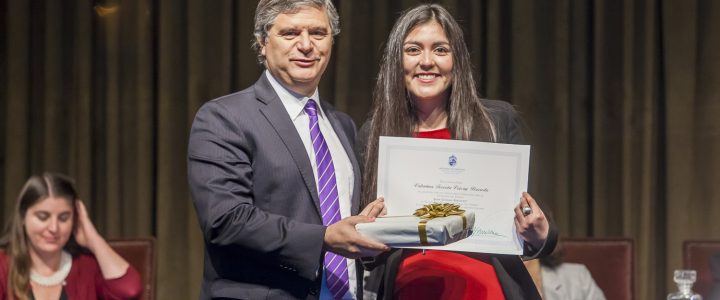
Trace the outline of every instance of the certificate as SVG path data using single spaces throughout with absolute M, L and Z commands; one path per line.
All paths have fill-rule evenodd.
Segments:
M 527 190 L 529 164 L 530 146 L 453 140 L 389 137 L 381 136 L 379 142 L 377 194 L 384 197 L 389 216 L 410 215 L 418 208 L 430 203 L 446 203 L 459 204 L 464 210 L 475 212 L 475 224 L 469 237 L 446 246 L 408 247 L 413 248 L 520 255 L 523 251 L 523 241 L 517 233 L 514 222 L 515 215 L 514 208 L 519 203 L 522 192 Z

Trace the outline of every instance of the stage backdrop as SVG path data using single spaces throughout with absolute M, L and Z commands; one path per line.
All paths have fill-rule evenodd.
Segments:
M 671 288 L 671 271 L 681 266 L 681 242 L 686 239 L 720 239 L 720 195 L 717 191 L 720 161 L 720 79 L 720 2 L 708 0 L 583 0 L 523 1 L 487 0 L 447 1 L 443 3 L 463 25 L 483 96 L 512 102 L 523 116 L 532 147 L 531 194 L 550 205 L 563 237 L 633 237 L 636 245 L 636 298 L 659 299 Z M 158 239 L 158 299 L 193 299 L 198 293 L 202 269 L 203 244 L 188 191 L 186 176 L 186 148 L 189 126 L 200 104 L 254 83 L 261 71 L 250 48 L 255 1 L 153 0 L 0 0 L 0 186 L 2 222 L 6 221 L 21 186 L 28 176 L 48 169 L 74 176 L 98 228 L 107 238 L 153 236 Z M 361 124 L 368 111 L 382 45 L 398 13 L 419 1 L 336 0 L 341 16 L 342 33 L 334 43 L 333 59 L 323 79 L 321 94 Z

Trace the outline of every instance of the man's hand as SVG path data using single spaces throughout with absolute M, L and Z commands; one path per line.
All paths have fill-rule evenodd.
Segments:
M 384 203 L 384 197 L 380 197 L 375 200 L 367 205 L 362 211 L 359 215 L 364 216 L 373 217 L 371 218 L 385 216 L 387 213 L 387 209 Z
M 345 218 L 327 227 L 324 238 L 324 249 L 348 258 L 373 257 L 390 249 L 386 245 L 373 241 L 362 236 L 355 230 L 355 225 L 359 223 L 366 223 L 375 221 L 373 217 L 359 215 Z

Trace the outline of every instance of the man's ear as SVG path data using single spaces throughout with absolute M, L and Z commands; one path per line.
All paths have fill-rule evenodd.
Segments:
M 265 51 L 266 41 L 261 38 L 256 38 L 257 42 L 260 47 L 260 53 L 263 57 L 264 56 L 266 55 Z

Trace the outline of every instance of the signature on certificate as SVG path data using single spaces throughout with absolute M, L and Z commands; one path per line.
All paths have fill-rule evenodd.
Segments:
M 505 237 L 505 235 L 499 233 L 492 229 L 485 229 L 477 227 L 472 229 L 472 233 L 470 236 L 480 237 L 481 236 L 488 236 Z

